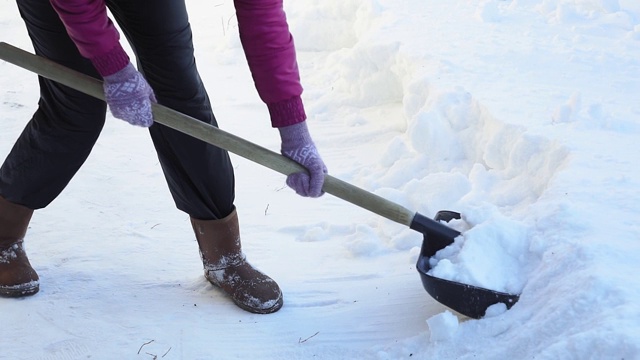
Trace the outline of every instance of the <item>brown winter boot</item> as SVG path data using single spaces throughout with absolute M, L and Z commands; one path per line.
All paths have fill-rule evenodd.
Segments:
M 23 241 L 33 210 L 23 206 L 12 203 L 0 196 L 0 296 L 9 297 L 20 297 L 36 294 L 39 290 L 39 279 L 37 274 L 30 264 L 23 246 Z
M 221 220 L 201 220 L 190 218 L 198 242 L 207 280 L 214 285 L 219 287 L 230 296 L 236 305 L 245 310 L 253 313 L 266 314 L 278 311 L 283 306 L 283 299 L 281 290 L 275 281 L 250 265 L 246 260 L 241 250 L 238 218 L 235 208 L 231 214 Z

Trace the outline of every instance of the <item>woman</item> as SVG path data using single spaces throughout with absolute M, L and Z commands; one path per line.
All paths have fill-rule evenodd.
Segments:
M 114 116 L 135 125 L 148 127 L 166 179 L 177 208 L 189 214 L 199 246 L 207 279 L 228 294 L 239 307 L 254 313 L 273 313 L 283 305 L 282 293 L 276 282 L 250 265 L 241 250 L 238 220 L 234 204 L 234 174 L 227 152 L 157 123 L 153 123 L 151 103 L 155 101 L 217 127 L 208 97 L 197 70 L 193 53 L 192 37 L 184 0 L 16 0 L 37 54 L 84 73 L 104 79 L 105 103 L 46 79 L 39 78 L 41 93 L 39 107 L 0 169 L 0 296 L 22 296 L 35 294 L 39 289 L 39 280 L 24 251 L 23 239 L 34 209 L 44 208 L 57 197 L 87 158 L 103 126 L 107 105 Z M 317 197 L 321 195 L 326 168 L 308 132 L 294 47 L 281 0 L 235 0 L 235 6 L 242 43 L 258 93 L 269 109 L 272 126 L 278 128 L 282 141 L 281 152 L 304 166 L 309 172 L 289 175 L 286 183 L 302 196 Z M 139 71 L 134 67 L 119 41 L 119 34 L 107 14 L 107 6 L 119 24 L 135 53 Z

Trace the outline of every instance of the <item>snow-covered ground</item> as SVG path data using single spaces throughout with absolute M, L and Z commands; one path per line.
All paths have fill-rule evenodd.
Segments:
M 437 256 L 436 276 L 522 295 L 511 311 L 495 305 L 484 319 L 474 321 L 454 314 L 425 293 L 415 266 L 422 235 L 329 195 L 319 199 L 302 199 L 285 187 L 282 175 L 235 156 L 237 197 L 244 247 L 249 259 L 279 282 L 285 294 L 285 307 L 273 315 L 253 315 L 239 309 L 204 280 L 196 243 L 186 215 L 174 209 L 147 132 L 110 117 L 93 154 L 63 194 L 53 204 L 35 214 L 25 241 L 30 258 L 41 277 L 41 293 L 26 299 L 0 299 L 0 359 L 354 359 L 640 359 L 640 284 L 636 272 L 640 263 L 640 144 L 640 3 L 636 0 L 449 0 L 297 0 L 285 4 L 298 50 L 310 127 L 331 174 L 431 217 L 440 209 L 459 210 L 466 219 L 451 225 L 465 230 L 463 238 Z M 189 2 L 199 67 L 214 103 L 215 113 L 223 129 L 277 151 L 280 140 L 255 92 L 238 39 L 231 0 Z M 38 93 L 36 76 L 0 61 L 0 156 L 5 156 L 36 107 Z M 0 40 L 32 51 L 14 1 L 0 0 Z

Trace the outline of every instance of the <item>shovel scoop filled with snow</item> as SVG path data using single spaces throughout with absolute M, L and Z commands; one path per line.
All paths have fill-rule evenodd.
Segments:
M 428 273 L 431 268 L 429 260 L 436 252 L 450 245 L 461 233 L 441 223 L 460 217 L 457 213 L 445 211 L 439 212 L 435 219 L 431 219 L 365 190 L 331 176 L 326 175 L 323 191 L 422 233 L 424 237 L 420 256 L 417 265 L 424 287 L 429 294 L 439 302 L 453 310 L 472 318 L 482 318 L 488 307 L 495 304 L 504 303 L 508 309 L 518 300 L 518 295 L 509 294 L 434 277 Z M 193 118 L 158 104 L 152 104 L 154 121 L 221 148 L 286 175 L 306 170 L 299 164 L 279 154 Z M 102 82 L 44 58 L 25 51 L 4 42 L 0 42 L 0 58 L 42 76 L 94 97 L 104 100 Z
M 461 235 L 461 233 L 441 223 L 461 218 L 460 214 L 452 211 L 439 211 L 433 220 L 416 213 L 410 227 L 424 235 L 421 251 L 416 266 L 420 274 L 423 286 L 432 297 L 444 305 L 466 316 L 477 319 L 483 317 L 490 306 L 502 303 L 509 309 L 518 301 L 519 295 L 506 293 L 475 286 L 452 281 L 436 277 L 430 274 L 431 266 L 430 259 L 439 251 L 454 243 L 455 238 Z

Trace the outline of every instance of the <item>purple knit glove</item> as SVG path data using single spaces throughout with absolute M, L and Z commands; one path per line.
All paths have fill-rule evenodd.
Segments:
M 327 174 L 327 169 L 319 154 L 317 149 L 312 140 L 305 121 L 293 125 L 277 128 L 279 129 L 282 142 L 281 149 L 281 153 L 285 156 L 297 162 L 306 168 L 308 172 L 300 172 L 288 175 L 286 182 L 288 186 L 295 190 L 297 194 L 307 197 L 318 197 L 324 194 L 322 188 L 324 181 L 324 175 Z
M 152 89 L 139 71 L 130 63 L 126 67 L 115 73 L 104 77 L 103 87 L 105 94 L 105 99 L 113 116 L 119 119 L 124 120 L 133 125 L 145 127 L 150 127 L 153 123 L 153 118 L 151 108 L 151 103 L 157 103 L 154 93 Z

